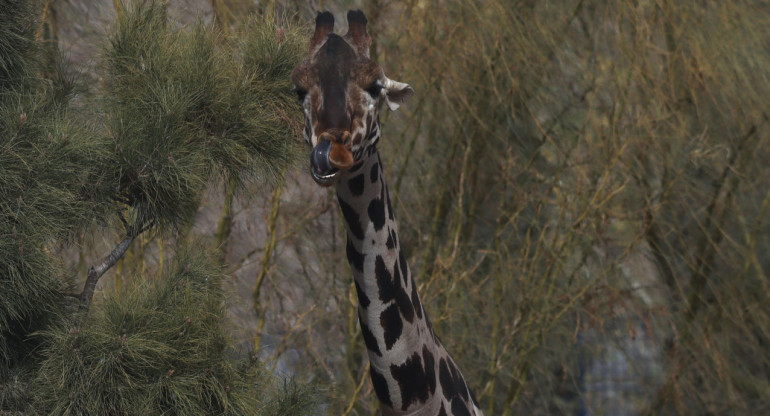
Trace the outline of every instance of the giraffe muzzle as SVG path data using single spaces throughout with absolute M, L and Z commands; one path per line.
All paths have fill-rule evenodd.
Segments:
M 321 140 L 312 150 L 310 159 L 311 163 L 311 174 L 314 180 L 319 184 L 323 186 L 330 186 L 334 181 L 339 173 L 339 169 L 333 167 L 330 162 L 329 155 L 332 149 L 332 143 L 327 140 Z
M 317 144 L 313 149 L 310 156 L 311 162 L 311 174 L 314 180 L 319 184 L 323 186 L 328 186 L 334 183 L 341 172 L 351 167 L 353 163 L 353 157 L 350 149 L 351 145 L 351 136 L 349 132 L 337 130 L 323 133 L 320 136 Z

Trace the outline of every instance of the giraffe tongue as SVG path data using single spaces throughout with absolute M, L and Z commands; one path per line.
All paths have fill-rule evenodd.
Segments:
M 332 143 L 327 140 L 321 140 L 314 148 L 311 153 L 311 174 L 316 182 L 322 185 L 330 185 L 334 180 L 339 170 L 331 165 L 329 156 L 332 149 Z

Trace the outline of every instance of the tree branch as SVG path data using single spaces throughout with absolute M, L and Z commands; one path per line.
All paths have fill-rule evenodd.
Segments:
M 127 236 L 116 246 L 110 254 L 106 256 L 102 262 L 98 265 L 89 269 L 83 291 L 79 296 L 80 301 L 86 306 L 90 305 L 97 282 L 104 273 L 117 263 L 118 260 L 123 257 L 123 256 L 132 242 L 139 233 L 133 234 L 135 233 L 128 232 Z

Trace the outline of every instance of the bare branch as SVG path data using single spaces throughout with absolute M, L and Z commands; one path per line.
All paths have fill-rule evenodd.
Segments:
M 83 290 L 79 297 L 80 301 L 86 306 L 90 304 L 97 282 L 104 273 L 117 263 L 117 262 L 125 253 L 136 236 L 131 233 L 129 233 L 113 250 L 110 254 L 106 256 L 102 262 L 98 265 L 89 269 L 85 285 Z

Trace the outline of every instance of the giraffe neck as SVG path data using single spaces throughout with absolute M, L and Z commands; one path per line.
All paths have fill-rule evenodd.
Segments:
M 434 333 L 429 320 L 420 301 L 416 286 L 399 243 L 397 225 L 384 179 L 383 167 L 376 146 L 366 149 L 367 157 L 350 170 L 336 186 L 339 203 L 347 225 L 347 257 L 353 272 L 359 302 L 358 315 L 371 366 L 371 377 L 374 389 L 386 415 L 481 415 L 472 394 L 454 362 Z

